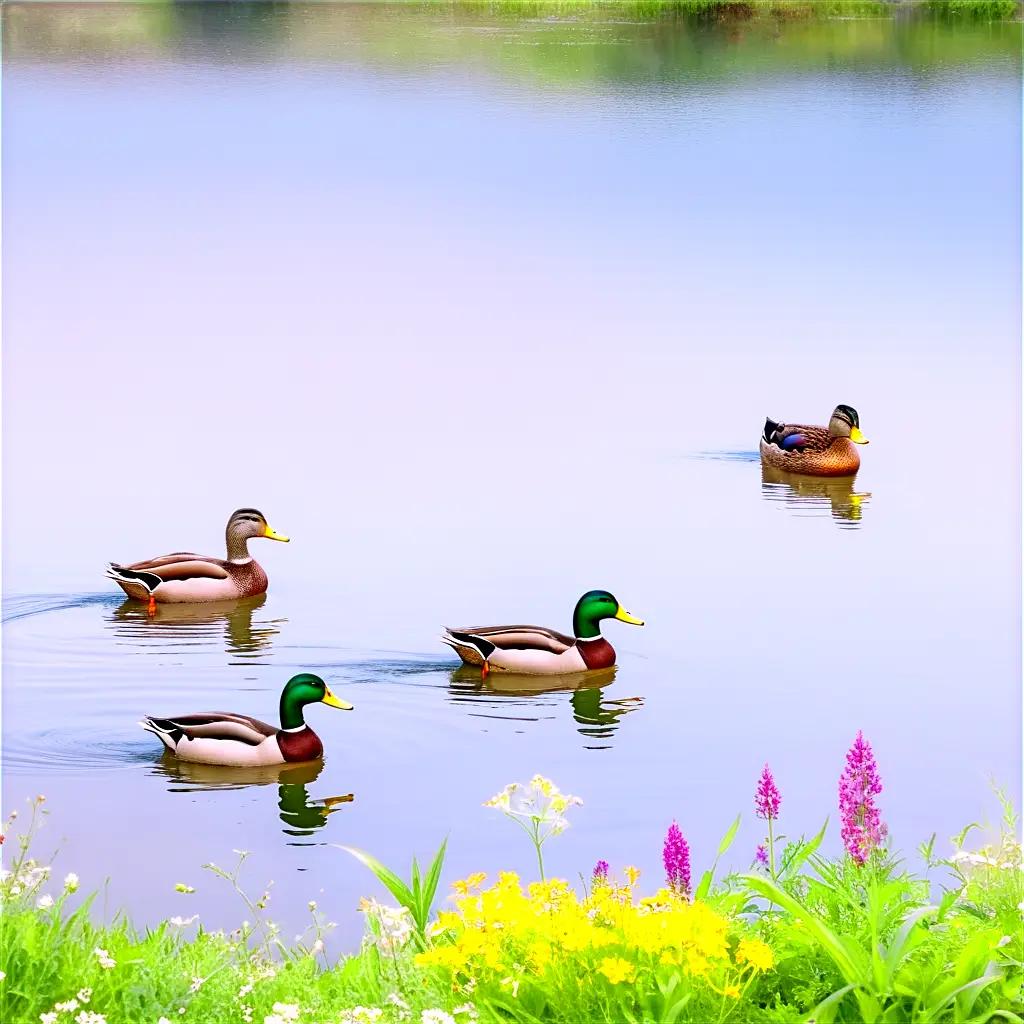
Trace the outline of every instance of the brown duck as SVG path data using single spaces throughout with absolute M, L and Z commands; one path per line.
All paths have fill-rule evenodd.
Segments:
M 792 473 L 822 476 L 842 476 L 855 474 L 860 465 L 860 457 L 856 445 L 867 444 L 868 440 L 860 430 L 858 412 L 850 406 L 841 404 L 835 408 L 827 427 L 778 423 L 767 418 L 759 447 L 762 463 Z
M 120 586 L 130 598 L 148 602 L 152 612 L 156 603 L 194 603 L 229 600 L 261 594 L 267 590 L 268 578 L 261 566 L 250 556 L 247 545 L 249 539 L 261 537 L 286 543 L 290 538 L 277 533 L 270 527 L 262 513 L 255 509 L 245 508 L 234 511 L 226 527 L 227 558 L 221 559 L 183 551 L 127 565 L 112 562 L 108 565 L 106 575 Z

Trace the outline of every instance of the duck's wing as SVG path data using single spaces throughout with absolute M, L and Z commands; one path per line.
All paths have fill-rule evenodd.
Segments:
M 182 738 L 234 741 L 256 746 L 262 743 L 269 737 L 276 735 L 278 730 L 264 722 L 247 716 L 221 712 L 207 712 L 183 715 L 170 718 L 147 716 L 141 724 L 143 728 L 155 734 L 172 750 Z M 164 737 L 170 740 L 169 745 Z
M 217 580 L 227 579 L 229 575 L 224 560 L 182 552 L 130 564 L 126 567 L 115 562 L 108 565 L 106 575 L 120 584 L 142 584 L 150 594 L 163 582 L 202 578 Z
M 575 644 L 574 638 L 545 627 L 529 625 L 508 625 L 453 628 L 447 628 L 442 640 L 454 649 L 469 664 L 479 664 L 481 660 L 487 660 L 495 649 L 505 650 L 540 651 L 560 655 Z
M 776 445 L 786 451 L 812 452 L 825 450 L 830 444 L 832 439 L 826 428 L 808 425 L 776 423 L 768 419 L 765 426 L 764 435 L 767 442 Z

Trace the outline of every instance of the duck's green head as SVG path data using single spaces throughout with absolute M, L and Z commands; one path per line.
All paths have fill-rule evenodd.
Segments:
M 617 600 L 611 593 L 601 590 L 594 590 L 583 595 L 579 600 L 574 611 L 573 622 L 574 636 L 585 639 L 596 637 L 601 634 L 600 623 L 603 619 L 614 618 L 634 625 L 644 625 L 643 620 L 636 618 L 623 609 Z
M 868 444 L 869 442 L 860 429 L 858 412 L 849 405 L 840 404 L 835 408 L 829 423 L 829 433 L 835 437 L 847 437 L 856 444 Z
M 289 729 L 300 728 L 304 723 L 303 710 L 306 705 L 319 702 L 344 710 L 353 710 L 353 706 L 335 696 L 320 677 L 310 673 L 300 673 L 289 680 L 282 692 L 280 703 L 280 713 L 282 728 Z

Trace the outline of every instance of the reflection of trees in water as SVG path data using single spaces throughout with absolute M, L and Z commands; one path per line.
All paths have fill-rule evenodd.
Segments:
M 767 465 L 762 465 L 762 493 L 766 500 L 777 502 L 796 510 L 829 511 L 835 520 L 848 524 L 859 525 L 864 507 L 872 497 L 870 493 L 855 490 L 855 476 L 833 477 L 816 477 L 789 473 Z
M 604 691 L 616 678 L 617 668 L 550 676 L 533 676 L 493 671 L 483 680 L 479 668 L 461 665 L 451 673 L 451 691 L 458 697 L 465 696 L 474 701 L 492 696 L 491 707 L 496 708 L 503 698 L 518 698 L 516 721 L 538 720 L 537 716 L 531 719 L 522 714 L 522 698 L 538 698 L 538 706 L 551 704 L 541 700 L 547 695 L 568 692 L 575 722 L 581 735 L 589 739 L 612 739 L 622 717 L 643 705 L 643 697 L 629 697 L 616 700 L 606 699 Z M 598 748 L 612 744 L 594 744 Z
M 293 836 L 308 836 L 325 826 L 329 815 L 342 806 L 355 800 L 353 794 L 315 798 L 310 797 L 307 786 L 316 780 L 323 770 L 323 761 L 286 765 L 273 765 L 239 768 L 182 762 L 166 754 L 154 767 L 154 773 L 172 780 L 174 784 L 168 786 L 169 791 L 193 793 L 210 790 L 240 789 L 278 784 L 278 810 L 284 833 Z
M 113 611 L 110 617 L 115 634 L 134 641 L 162 636 L 170 645 L 183 644 L 211 638 L 218 627 L 222 625 L 226 653 L 243 658 L 250 658 L 268 653 L 272 647 L 273 639 L 280 633 L 279 624 L 288 621 L 283 618 L 253 622 L 253 614 L 266 603 L 267 595 L 261 594 L 254 597 L 236 600 L 193 604 L 157 604 L 154 614 L 148 614 L 145 604 L 130 600 L 125 601 Z

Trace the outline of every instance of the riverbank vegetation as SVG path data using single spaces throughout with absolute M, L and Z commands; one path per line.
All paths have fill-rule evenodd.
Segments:
M 246 919 L 233 933 L 205 931 L 197 915 L 173 918 L 142 932 L 122 916 L 105 926 L 91 922 L 90 900 L 68 907 L 81 881 L 32 858 L 45 812 L 44 797 L 30 801 L 24 829 L 14 813 L 6 820 L 0 944 L 0 1019 L 13 1024 L 107 1024 L 201 1021 L 205 1024 L 357 1024 L 468 1024 L 473 1021 L 686 1021 L 951 1022 L 1020 1021 L 1023 950 L 1024 867 L 1014 811 L 1006 805 L 1000 836 L 979 847 L 977 825 L 963 829 L 943 857 L 934 836 L 918 851 L 925 871 L 915 873 L 890 849 L 880 802 L 882 778 L 869 743 L 858 733 L 839 780 L 838 819 L 843 855 L 830 859 L 819 853 L 829 822 L 813 836 L 787 840 L 781 832 L 783 797 L 767 764 L 752 790 L 765 841 L 751 852 L 751 868 L 716 879 L 717 862 L 732 849 L 741 818 L 726 831 L 713 864 L 695 865 L 681 824 L 668 825 L 663 850 L 664 877 L 648 884 L 633 867 L 599 861 L 575 883 L 545 876 L 543 847 L 568 827 L 581 802 L 541 776 L 508 786 L 485 804 L 522 828 L 536 851 L 537 877 L 475 875 L 456 882 L 447 900 L 438 891 L 445 850 L 405 880 L 361 850 L 346 850 L 376 875 L 395 902 L 362 901 L 367 936 L 357 953 L 331 963 L 323 942 L 332 926 L 312 901 L 307 933 L 287 943 L 267 913 L 269 894 L 250 895 L 242 877 L 246 854 L 231 868 L 206 867 L 237 891 Z

